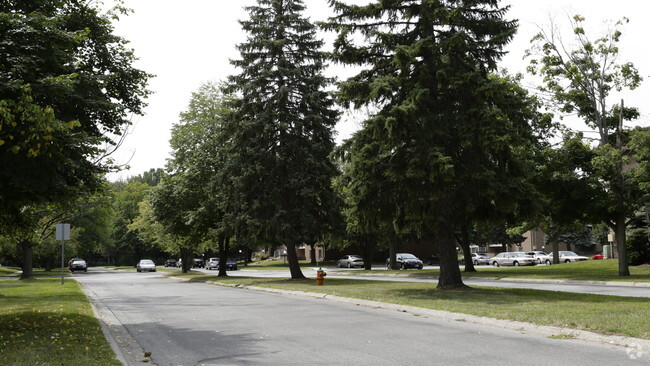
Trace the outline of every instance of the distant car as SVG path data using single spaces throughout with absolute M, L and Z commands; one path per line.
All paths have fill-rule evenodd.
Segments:
M 145 271 L 152 272 L 156 272 L 156 268 L 155 264 L 152 260 L 146 259 L 141 259 L 136 266 L 136 268 L 137 272 L 141 272 Z
M 588 257 L 582 256 L 580 256 L 575 253 L 571 251 L 560 251 L 559 254 L 559 262 L 562 263 L 576 262 L 580 261 L 584 261 L 588 260 Z M 553 254 L 551 252 L 548 259 L 544 262 L 548 265 L 551 265 L 553 262 Z
M 219 258 L 209 258 L 209 259 L 206 263 L 205 268 L 209 270 L 216 269 L 218 269 L 218 266 Z
M 87 264 L 85 260 L 78 258 L 74 258 L 69 261 L 68 266 L 70 271 L 73 272 L 78 270 L 82 270 L 87 273 Z
M 357 255 L 346 255 L 337 261 L 337 267 L 341 268 L 345 267 L 349 268 L 358 267 L 364 268 L 364 261 L 362 257 Z
M 471 255 L 473 264 L 477 266 L 478 265 L 484 264 L 489 265 L 490 263 L 490 259 L 491 259 L 487 254 L 483 253 L 472 253 Z
M 193 268 L 203 268 L 205 265 L 205 263 L 203 259 L 201 258 L 195 258 L 193 261 L 192 269 Z
M 602 254 L 596 254 L 592 256 L 592 260 L 602 260 L 604 259 L 604 255 Z
M 405 269 L 412 268 L 423 269 L 423 262 L 418 258 L 412 254 L 408 253 L 396 253 L 396 262 L 400 269 Z M 390 258 L 386 259 L 387 268 L 390 268 Z
M 164 265 L 164 267 L 177 267 L 178 263 L 179 262 L 175 259 L 167 259 Z
M 532 255 L 535 259 L 537 264 L 541 264 L 546 262 L 546 260 L 550 258 L 549 254 L 546 253 L 542 251 L 529 251 L 531 252 L 526 252 L 527 255 Z
M 495 256 L 496 257 L 491 258 L 490 262 L 494 267 L 507 266 L 514 266 L 535 265 L 537 264 L 536 259 L 531 255 L 529 255 L 523 252 L 502 252 Z

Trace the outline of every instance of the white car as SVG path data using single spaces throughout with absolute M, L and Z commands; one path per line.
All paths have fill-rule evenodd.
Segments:
M 152 272 L 156 272 L 156 268 L 155 264 L 152 260 L 146 259 L 141 259 L 136 266 L 137 272 L 147 271 Z
M 510 265 L 513 266 L 536 265 L 537 263 L 534 257 L 523 252 L 503 252 L 490 259 L 491 263 L 494 267 L 506 266 Z
M 561 263 L 565 263 L 583 261 L 588 260 L 588 257 L 582 256 L 580 256 L 575 253 L 571 251 L 560 251 L 559 254 L 559 262 Z M 553 253 L 551 253 L 547 259 L 546 258 L 545 263 L 550 266 L 553 262 Z
M 209 259 L 206 263 L 205 268 L 209 270 L 216 269 L 218 269 L 219 262 L 219 258 L 209 258 Z
M 526 252 L 527 255 L 532 255 L 535 259 L 537 264 L 541 264 L 546 262 L 547 259 L 552 258 L 550 255 L 542 251 L 529 251 L 531 252 Z

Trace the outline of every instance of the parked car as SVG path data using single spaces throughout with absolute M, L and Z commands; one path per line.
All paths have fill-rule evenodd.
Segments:
M 156 272 L 156 268 L 155 264 L 152 260 L 148 259 L 141 259 L 136 266 L 136 268 L 137 272 L 141 272 L 145 271 L 152 272 Z
M 580 256 L 575 253 L 571 251 L 560 251 L 559 254 L 559 262 L 561 263 L 565 263 L 583 261 L 588 260 L 588 257 L 582 256 Z M 551 265 L 553 262 L 553 253 L 550 253 L 548 259 L 544 262 L 548 265 Z
M 358 267 L 364 268 L 364 262 L 363 258 L 357 255 L 346 255 L 337 261 L 337 267 L 341 268 L 345 267 L 349 268 Z
M 477 266 L 478 265 L 484 264 L 488 265 L 490 264 L 490 260 L 491 258 L 485 253 L 472 253 L 471 255 L 473 264 Z
M 175 259 L 167 259 L 164 265 L 164 267 L 177 267 L 178 265 L 178 261 Z
M 218 269 L 218 266 L 219 258 L 218 258 L 212 257 L 214 258 L 209 258 L 205 265 L 205 268 L 209 270 L 216 269 Z
M 69 261 L 68 265 L 70 272 L 73 272 L 77 270 L 82 270 L 87 273 L 87 264 L 85 260 L 78 258 L 73 258 Z
M 596 254 L 592 256 L 592 259 L 595 260 L 602 260 L 604 259 L 604 255 L 602 254 Z
M 549 254 L 546 253 L 542 251 L 529 251 L 531 252 L 526 252 L 527 255 L 532 255 L 535 259 L 537 264 L 541 264 L 546 262 L 546 260 L 550 258 Z
M 497 255 L 491 259 L 491 263 L 494 267 L 507 266 L 514 266 L 533 265 L 537 265 L 536 259 L 531 255 L 529 255 L 523 252 L 502 252 Z
M 193 258 L 193 263 L 192 268 L 203 268 L 205 265 L 205 263 L 203 259 L 201 258 L 195 258 L 194 260 Z
M 412 268 L 423 269 L 423 262 L 418 258 L 412 254 L 408 253 L 396 253 L 396 261 L 400 269 L 405 269 Z M 387 268 L 390 268 L 390 258 L 388 258 L 386 262 L 387 264 Z

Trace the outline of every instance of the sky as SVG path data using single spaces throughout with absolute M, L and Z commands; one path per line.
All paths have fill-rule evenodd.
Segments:
M 135 66 L 156 76 L 150 80 L 149 89 L 154 93 L 148 98 L 144 116 L 132 116 L 133 124 L 123 144 L 112 157 L 120 164 L 127 164 L 130 168 L 108 176 L 112 181 L 125 179 L 153 168 L 163 168 L 170 155 L 169 141 L 173 124 L 177 122 L 179 114 L 186 109 L 192 93 L 203 83 L 210 81 L 221 81 L 238 71 L 230 65 L 229 60 L 238 58 L 236 46 L 245 40 L 246 36 L 237 20 L 248 18 L 243 6 L 255 4 L 255 0 L 185 0 L 181 2 L 173 0 L 124 0 L 124 4 L 134 12 L 115 23 L 115 33 L 127 39 L 139 59 Z M 507 48 L 508 53 L 499 65 L 512 73 L 524 73 L 528 62 L 523 56 L 531 38 L 539 31 L 538 27 L 549 23 L 550 16 L 564 24 L 569 15 L 579 14 L 585 17 L 595 37 L 606 29 L 606 21 L 615 21 L 626 16 L 630 21 L 623 29 L 619 60 L 623 62 L 633 62 L 640 71 L 645 80 L 640 88 L 612 96 L 612 103 L 617 103 L 624 97 L 626 106 L 635 106 L 641 109 L 641 118 L 634 124 L 650 126 L 650 108 L 647 104 L 650 92 L 650 52 L 647 39 L 650 29 L 647 18 L 650 13 L 650 2 L 638 0 L 619 0 L 615 2 L 600 0 L 537 0 L 511 0 L 500 3 L 511 6 L 506 18 L 519 20 L 518 33 Z M 332 15 L 326 0 L 304 0 L 306 15 L 314 21 L 321 21 Z M 346 113 L 337 126 L 337 143 L 348 137 L 358 128 L 359 113 Z M 329 75 L 347 75 L 345 70 L 334 68 L 327 71 Z M 574 120 L 572 127 L 579 130 L 587 129 Z M 333 38 L 333 34 L 321 34 L 326 41 Z M 363 3 L 367 0 L 355 0 L 346 2 Z

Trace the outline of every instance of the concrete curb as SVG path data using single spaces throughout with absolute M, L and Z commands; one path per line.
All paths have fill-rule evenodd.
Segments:
M 115 352 L 117 360 L 126 366 L 132 366 L 141 365 L 144 363 L 155 366 L 150 357 L 144 357 L 144 351 L 141 346 L 113 313 L 104 306 L 102 300 L 80 282 L 77 282 L 80 286 L 88 298 L 95 316 L 98 320 L 100 324 L 105 337 L 113 351 Z
M 209 284 L 265 292 L 322 299 L 378 309 L 383 309 L 407 313 L 414 315 L 452 321 L 464 322 L 536 334 L 548 337 L 556 337 L 579 340 L 592 343 L 602 344 L 624 348 L 629 352 L 633 352 L 650 349 L 650 340 L 646 339 L 612 335 L 604 335 L 588 331 L 562 327 L 538 325 L 524 322 L 491 318 L 431 309 L 357 299 L 319 293 L 298 291 L 292 291 L 252 286 L 227 284 L 216 281 L 199 281 Z M 176 280 L 189 281 L 192 279 L 168 277 Z

